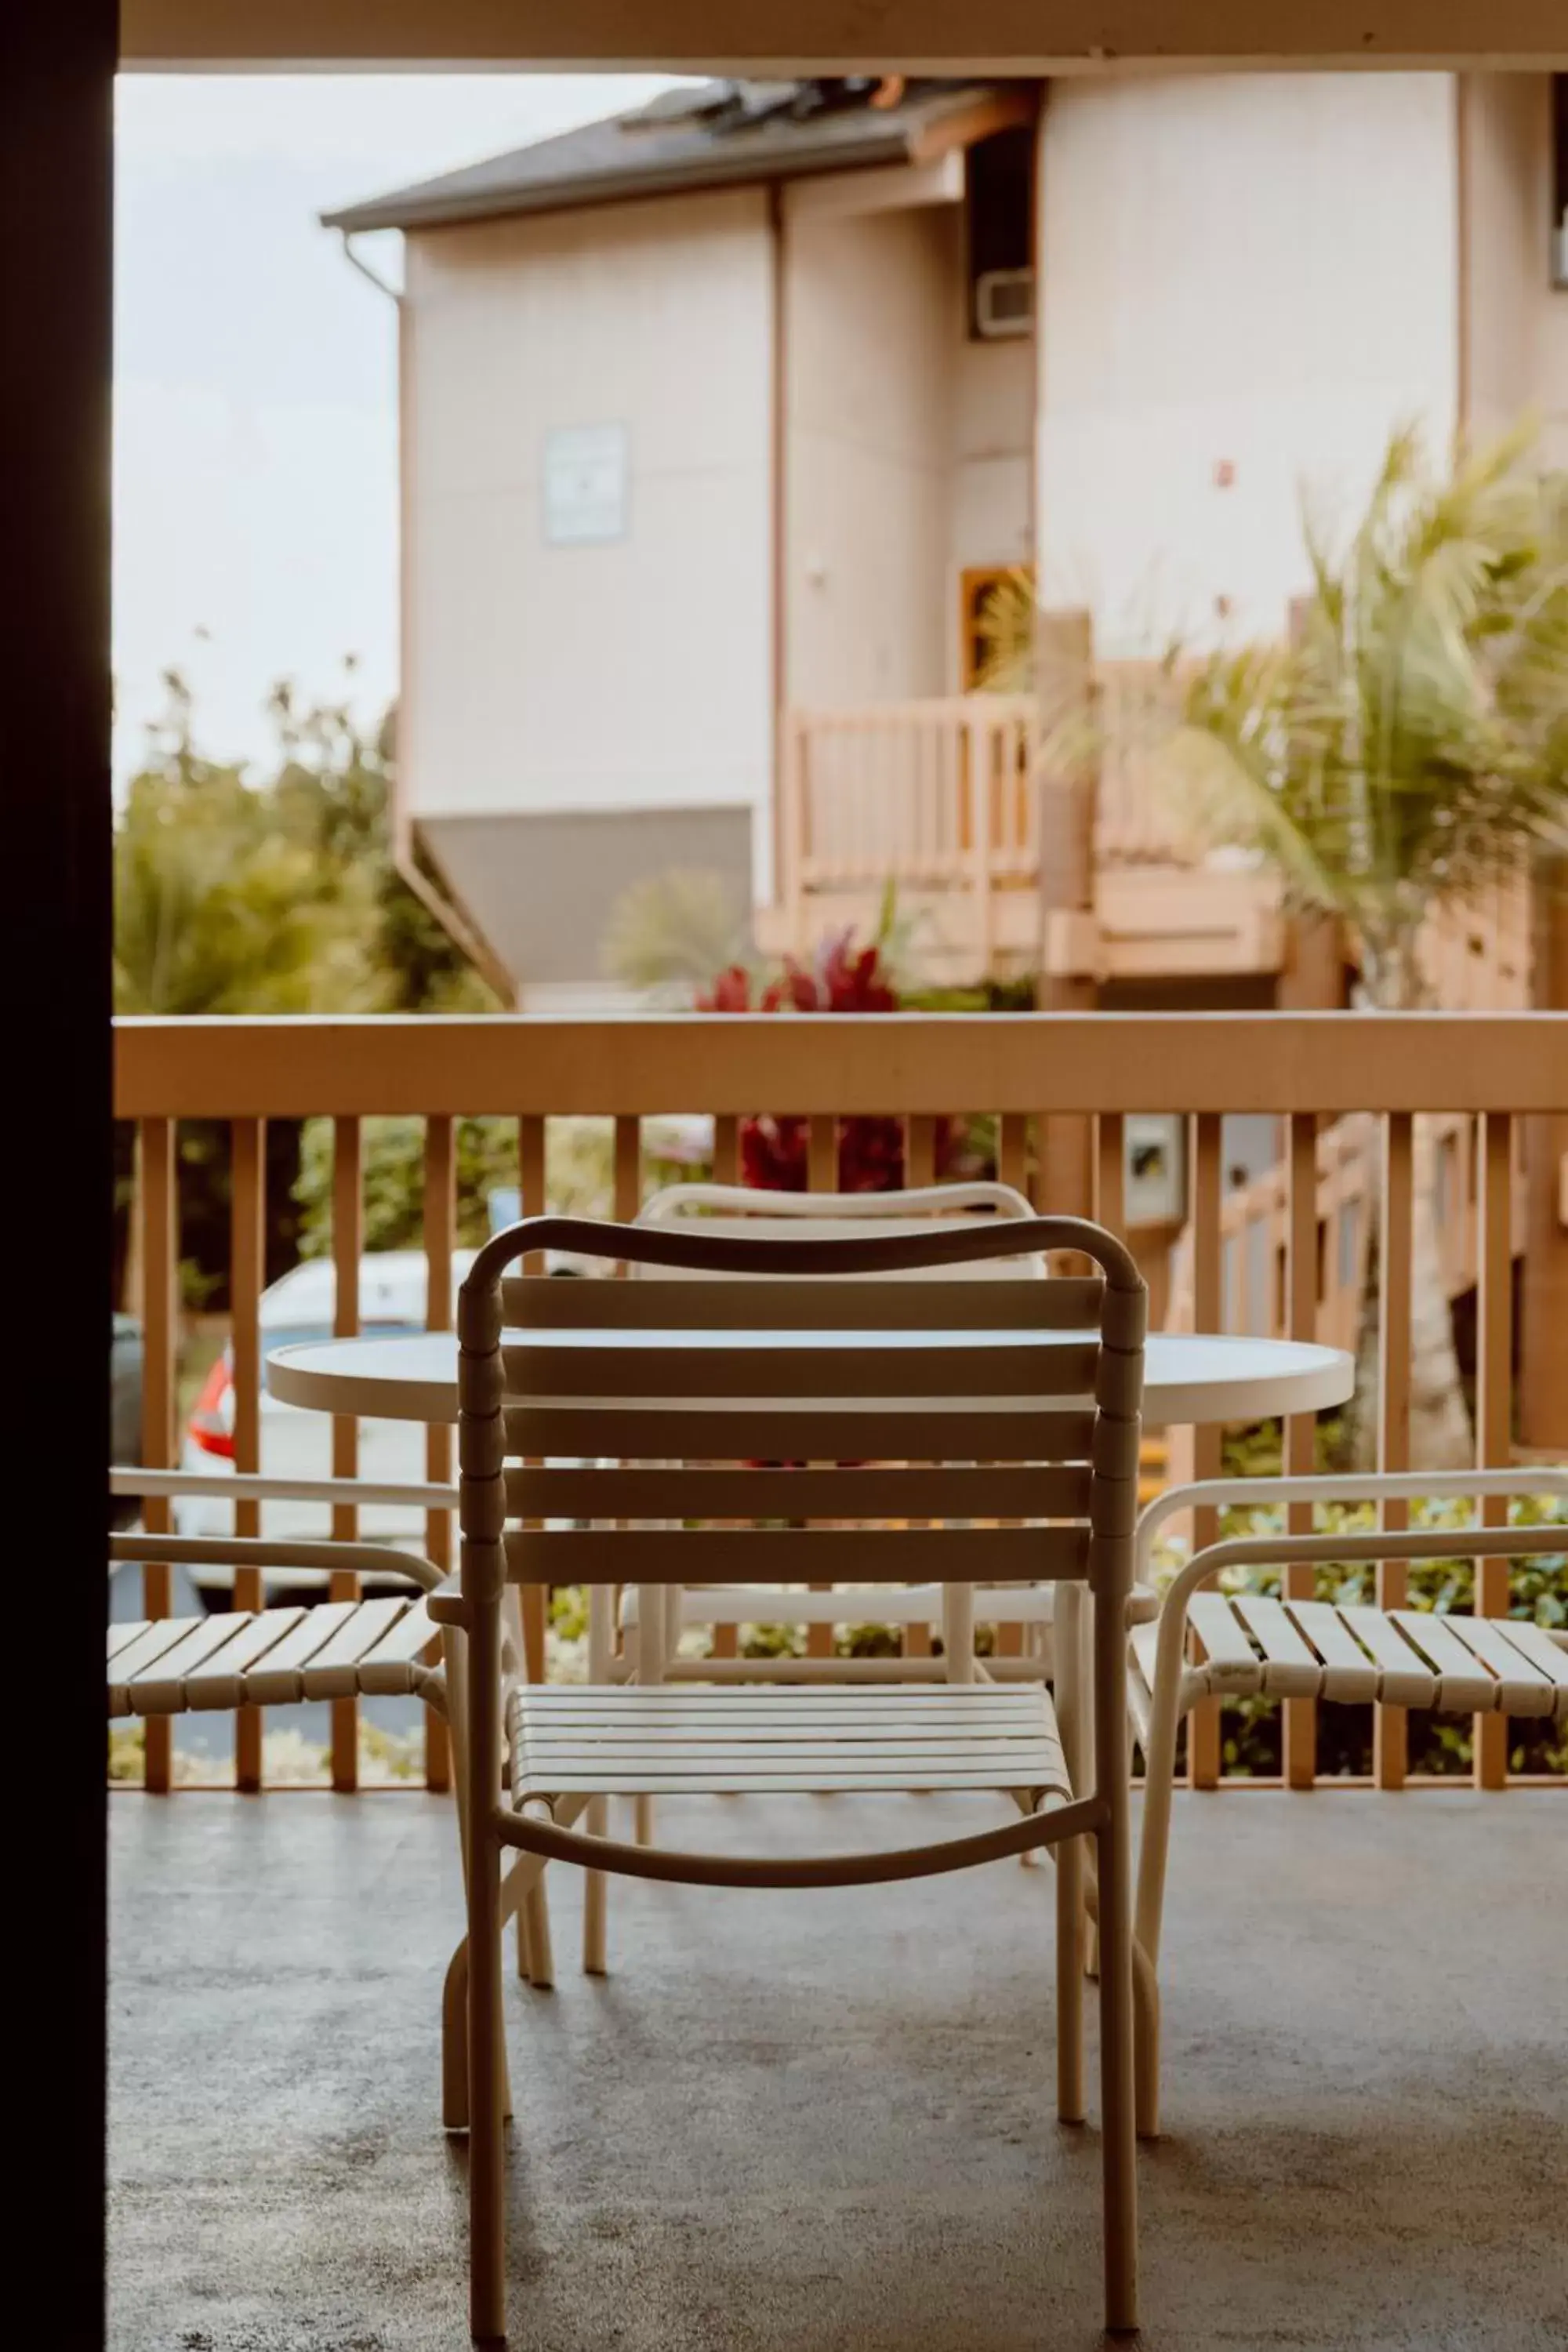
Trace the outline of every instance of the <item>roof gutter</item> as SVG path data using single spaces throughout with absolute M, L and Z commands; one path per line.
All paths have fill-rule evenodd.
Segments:
M 339 227 L 345 257 L 355 269 L 382 294 L 400 307 L 403 299 L 401 292 L 372 268 L 354 248 L 355 231 L 349 227 Z

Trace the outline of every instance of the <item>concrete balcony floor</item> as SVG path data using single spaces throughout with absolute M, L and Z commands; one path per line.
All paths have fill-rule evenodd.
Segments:
M 1051 2352 L 1099 2344 L 1098 2135 L 1053 2119 L 1050 1873 L 1007 1865 L 933 1884 L 792 1897 L 623 1885 L 612 1888 L 610 1979 L 576 1973 L 579 1881 L 563 1871 L 553 1886 L 559 1990 L 508 1992 L 515 2098 L 510 2247 L 513 2352 Z M 1142 2158 L 1145 2332 L 1149 2352 L 1320 2346 L 1339 2352 L 1563 2352 L 1568 2327 L 1568 1810 L 1558 1794 L 1237 1792 L 1180 1801 L 1166 1934 L 1166 2138 Z M 465 2346 L 462 2152 L 437 2123 L 438 1993 L 460 1906 L 452 1811 L 441 1799 L 403 1794 L 114 1797 L 110 2343 L 123 2352 L 422 2352 Z M 690 1805 L 681 1837 L 752 1847 L 784 1835 L 819 1845 L 891 1837 L 888 1804 L 839 1801 Z

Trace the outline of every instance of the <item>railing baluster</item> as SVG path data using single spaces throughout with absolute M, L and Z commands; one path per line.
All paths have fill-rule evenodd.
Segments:
M 837 1120 L 834 1115 L 813 1115 L 808 1121 L 808 1151 L 807 1181 L 809 1191 L 836 1191 L 837 1184 Z M 814 1624 L 807 1627 L 806 1654 L 809 1658 L 830 1658 L 834 1649 L 834 1630 L 830 1625 Z M 827 1591 L 828 1585 L 812 1585 L 810 1591 Z
M 333 1120 L 332 1249 L 334 1270 L 334 1336 L 356 1336 L 360 1328 L 360 1262 L 363 1252 L 362 1124 L 357 1118 L 340 1116 Z M 331 1702 L 331 1770 L 333 1788 L 343 1793 L 358 1786 L 358 1706 L 354 1697 Z M 334 1478 L 353 1478 L 358 1471 L 358 1420 L 353 1415 L 335 1415 L 332 1420 L 331 1459 Z M 353 1504 L 332 1506 L 331 1530 L 334 1540 L 353 1541 L 359 1534 L 359 1511 Z M 330 1600 L 349 1602 L 359 1598 L 360 1580 L 353 1571 L 336 1570 L 330 1580 Z
M 1197 1114 L 1192 1120 L 1191 1202 L 1194 1327 L 1195 1331 L 1216 1331 L 1220 1323 L 1223 1282 L 1221 1118 L 1216 1114 Z M 1216 1787 L 1221 1769 L 1221 1727 L 1219 1702 L 1205 1699 L 1189 1715 L 1187 1768 L 1190 1785 L 1197 1790 Z M 1222 1456 L 1222 1431 L 1215 1425 L 1204 1425 L 1194 1430 L 1192 1450 L 1194 1477 L 1203 1481 L 1218 1475 Z M 1197 1549 L 1216 1539 L 1219 1513 L 1206 1506 L 1193 1513 L 1193 1544 Z
M 1382 1223 L 1379 1243 L 1379 1417 L 1378 1465 L 1382 1472 L 1402 1472 L 1409 1468 L 1410 1443 L 1414 1135 L 1412 1115 L 1394 1112 L 1384 1119 Z M 1393 1790 L 1404 1788 L 1408 1759 L 1408 1727 L 1405 1709 L 1382 1705 L 1373 1709 L 1373 1779 L 1379 1789 Z M 1408 1598 L 1408 1565 L 1402 1560 L 1384 1560 L 1376 1567 L 1376 1599 L 1380 1608 L 1403 1608 Z M 1408 1525 L 1408 1507 L 1403 1499 L 1384 1502 L 1380 1523 L 1389 1531 L 1401 1531 Z M 1363 1204 L 1363 1213 L 1370 1213 L 1370 1195 Z
M 519 1120 L 520 1213 L 526 1218 L 547 1213 L 546 1119 L 538 1114 L 524 1114 Z M 519 1586 L 519 1608 L 527 1677 L 534 1683 L 545 1680 L 547 1602 L 546 1589 L 538 1583 Z M 524 1255 L 522 1272 L 538 1275 L 544 1270 L 543 1253 L 531 1252 Z M 539 1521 L 524 1521 L 524 1526 L 539 1527 Z
M 936 1181 L 935 1156 L 936 1119 L 933 1114 L 910 1114 L 906 1123 L 905 1184 L 911 1188 L 928 1187 Z
M 622 1115 L 614 1118 L 613 1214 L 617 1223 L 633 1223 L 641 1204 L 641 1137 L 639 1118 Z
M 142 1345 L 142 1453 L 145 1467 L 172 1468 L 175 1458 L 177 1203 L 176 1129 L 172 1118 L 143 1118 L 139 1134 Z M 149 1717 L 143 1719 L 144 1787 L 151 1792 L 166 1793 L 172 1782 L 172 1717 Z M 142 1608 L 148 1619 L 168 1616 L 172 1608 L 172 1570 L 166 1563 L 146 1565 L 142 1571 Z M 167 1534 L 172 1528 L 172 1505 L 164 1498 L 147 1498 L 142 1507 L 143 1526 L 149 1534 Z
M 997 1165 L 1000 1181 L 1028 1197 L 1030 1192 L 1028 1160 L 1029 1119 L 1026 1114 L 1002 1113 L 998 1119 Z M 1025 1652 L 1025 1627 L 1020 1620 L 1005 1620 L 998 1622 L 995 1638 L 998 1656 L 1020 1657 Z
M 1099 1223 L 1119 1236 L 1124 1235 L 1126 1223 L 1125 1180 L 1125 1118 L 1121 1113 L 1100 1113 L 1095 1120 L 1093 1215 Z
M 1512 1120 L 1507 1113 L 1483 1113 L 1479 1145 L 1480 1177 L 1478 1213 L 1478 1312 L 1476 1438 L 1478 1467 L 1507 1466 L 1511 1454 L 1512 1252 Z M 1510 1720 L 1502 1714 L 1489 1713 L 1474 1718 L 1474 1775 L 1477 1787 L 1487 1790 L 1507 1787 Z M 1476 1562 L 1475 1608 L 1478 1615 L 1505 1616 L 1510 1605 L 1510 1563 L 1503 1557 Z M 1483 1524 L 1506 1525 L 1509 1507 L 1502 1497 L 1487 1497 L 1482 1509 Z
M 1027 1196 L 1029 1192 L 1028 1171 L 1028 1139 L 1029 1121 L 1026 1114 L 1002 1114 L 999 1121 L 998 1168 L 1000 1181 Z
M 455 1123 L 451 1116 L 431 1114 L 426 1122 L 423 1229 L 427 1277 L 426 1328 L 433 1332 L 453 1328 L 453 1255 L 456 1219 Z M 445 1717 L 426 1708 L 426 1785 L 433 1790 L 446 1790 L 452 1782 L 449 1743 Z M 452 1475 L 452 1428 L 434 1422 L 426 1427 L 426 1475 L 431 1482 L 448 1482 Z M 451 1568 L 451 1513 L 435 1508 L 426 1514 L 426 1547 L 430 1560 L 442 1569 Z M 432 1645 L 431 1657 L 438 1655 L 438 1645 Z
M 739 1120 L 733 1114 L 716 1118 L 714 1123 L 713 1181 L 719 1183 L 735 1184 L 739 1178 Z M 731 1660 L 739 1654 L 739 1627 L 732 1623 L 723 1623 L 711 1628 L 711 1655 Z
M 247 1118 L 231 1123 L 231 1231 L 230 1272 L 233 1377 L 235 1403 L 234 1457 L 236 1472 L 254 1474 L 259 1470 L 261 1366 L 258 1305 L 264 1282 L 265 1231 L 265 1121 Z M 259 1791 L 263 1782 L 262 1711 L 247 1707 L 237 1711 L 235 1728 L 236 1785 L 241 1791 Z M 266 1604 L 263 1575 L 256 1568 L 241 1567 L 234 1570 L 234 1607 L 258 1612 Z M 260 1532 L 260 1506 L 240 1501 L 235 1510 L 236 1534 L 251 1537 Z
M 1295 1113 L 1288 1118 L 1287 1197 L 1288 1337 L 1310 1342 L 1315 1337 L 1317 1308 L 1317 1121 L 1311 1113 Z M 1287 1787 L 1310 1789 L 1316 1781 L 1317 1708 L 1311 1699 L 1287 1699 L 1283 1704 L 1282 1752 L 1283 1775 Z M 1315 1465 L 1315 1414 L 1300 1413 L 1285 1418 L 1283 1466 L 1288 1475 L 1310 1475 Z M 1286 1600 L 1310 1600 L 1315 1594 L 1315 1574 L 1310 1563 L 1289 1563 L 1284 1570 L 1283 1588 Z M 1314 1513 L 1310 1504 L 1292 1504 L 1288 1510 L 1288 1532 L 1310 1533 Z

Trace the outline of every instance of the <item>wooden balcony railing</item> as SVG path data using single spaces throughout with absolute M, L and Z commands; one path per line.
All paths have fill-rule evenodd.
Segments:
M 1039 705 L 1029 696 L 983 695 L 784 714 L 779 787 L 779 904 L 759 911 L 759 938 L 767 950 L 807 954 L 825 932 L 849 923 L 868 933 L 889 884 L 912 924 L 906 954 L 923 978 L 968 980 L 1047 970 L 1121 981 L 1278 974 L 1287 962 L 1288 933 L 1282 890 L 1271 874 L 1208 854 L 1176 821 L 1153 773 L 1152 710 L 1169 688 L 1160 666 L 1129 661 L 1097 665 L 1091 909 L 1047 926 L 1042 898 Z M 1435 917 L 1422 946 L 1431 1000 L 1450 1011 L 1525 1010 L 1530 1005 L 1530 893 L 1522 881 L 1489 888 L 1475 905 Z
M 1380 1182 L 1378 1122 L 1358 1114 L 1327 1126 L 1316 1138 L 1318 1293 L 1315 1334 L 1323 1344 L 1354 1349 L 1367 1284 Z M 1221 1204 L 1222 1265 L 1220 1329 L 1235 1335 L 1288 1337 L 1289 1322 L 1289 1188 L 1288 1170 L 1281 1164 L 1226 1192 Z M 1481 1175 L 1477 1121 L 1448 1112 L 1432 1115 L 1436 1225 L 1441 1276 L 1450 1303 L 1474 1289 L 1480 1275 L 1479 1213 Z M 1194 1328 L 1192 1283 L 1193 1234 L 1189 1225 L 1179 1239 L 1165 1328 L 1188 1330 Z M 1524 1249 L 1528 1212 L 1522 1122 L 1514 1122 L 1510 1189 L 1510 1248 L 1516 1260 Z
M 230 1138 L 236 1468 L 258 1466 L 265 1121 L 330 1116 L 335 1148 L 333 1238 L 340 1329 L 353 1328 L 365 1171 L 364 1121 L 381 1113 L 421 1118 L 425 1135 L 424 1239 L 436 1317 L 450 1297 L 458 1122 L 479 1115 L 516 1119 L 517 1178 L 525 1213 L 545 1208 L 546 1122 L 563 1114 L 605 1123 L 607 1212 L 629 1219 L 646 1191 L 642 1123 L 670 1112 L 711 1115 L 713 1172 L 735 1177 L 740 1120 L 762 1109 L 807 1118 L 811 1188 L 832 1187 L 843 1118 L 878 1113 L 904 1122 L 906 1182 L 931 1181 L 940 1118 L 957 1112 L 987 1118 L 999 1174 L 1040 1197 L 1040 1171 L 1052 1169 L 1050 1206 L 1125 1226 L 1125 1121 L 1136 1111 L 1183 1115 L 1189 1141 L 1190 1311 L 1198 1328 L 1221 1327 L 1238 1212 L 1224 1194 L 1224 1114 L 1268 1112 L 1281 1121 L 1282 1171 L 1268 1202 L 1269 1327 L 1307 1338 L 1321 1328 L 1321 1226 L 1341 1204 L 1340 1137 L 1359 1136 L 1359 1199 L 1376 1182 L 1382 1249 L 1381 1362 L 1375 1394 L 1365 1399 L 1384 1467 L 1408 1467 L 1414 1119 L 1439 1111 L 1472 1218 L 1477 1336 L 1476 1455 L 1484 1465 L 1510 1459 L 1519 1387 L 1557 1421 L 1551 1440 L 1568 1452 L 1568 1355 L 1562 1339 L 1568 1291 L 1568 1234 L 1559 1218 L 1559 1170 L 1568 1140 L 1568 1015 L 1092 1015 L 679 1016 L 574 1023 L 517 1018 L 121 1021 L 116 1027 L 116 1112 L 139 1129 L 141 1273 L 145 1326 L 144 1461 L 153 1468 L 176 1461 L 176 1130 L 182 1119 L 226 1121 Z M 1318 1751 L 1311 1707 L 1292 1702 L 1284 1729 L 1284 1777 L 1310 1785 Z M 1508 1779 L 1508 1725 L 1488 1717 L 1475 1726 L 1475 1775 L 1488 1788 Z M 1197 1785 L 1219 1778 L 1219 1725 L 1213 1710 L 1195 1718 L 1188 1752 Z M 1404 1720 L 1382 1712 L 1374 1777 L 1390 1789 L 1405 1780 Z M 167 1789 L 172 1774 L 171 1725 L 146 1723 L 145 1783 Z M 1515 1195 L 1523 1183 L 1529 1249 L 1521 1332 L 1514 1309 Z M 240 1786 L 261 1783 L 260 1725 L 240 1722 L 236 1754 Z M 346 1708 L 334 1725 L 334 1785 L 354 1785 L 354 1723 Z M 1476 1604 L 1493 1614 L 1509 1608 L 1508 1565 L 1479 1570 Z M 1285 1467 L 1310 1467 L 1315 1424 L 1307 1416 L 1285 1429 Z M 1217 1470 L 1222 1433 L 1206 1429 L 1194 1442 L 1197 1474 Z M 147 1611 L 168 1613 L 170 1571 L 145 1570 Z M 1407 1572 L 1396 1562 L 1379 1570 L 1379 1598 L 1398 1605 Z M 429 1433 L 428 1473 L 449 1476 L 449 1433 Z M 432 1784 L 446 1783 L 446 1751 L 434 1725 L 426 1759 Z M 451 1541 L 448 1516 L 432 1514 L 427 1544 L 439 1559 Z M 333 1466 L 353 1470 L 355 1433 L 339 1430 Z M 167 1529 L 166 1505 L 149 1503 L 148 1528 Z M 255 1580 L 239 1586 L 238 1606 L 260 1604 Z

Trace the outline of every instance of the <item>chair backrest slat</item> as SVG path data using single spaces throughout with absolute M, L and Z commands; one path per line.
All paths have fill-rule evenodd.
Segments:
M 546 1344 L 528 1339 L 507 1341 L 502 1351 L 509 1402 L 562 1397 L 699 1401 L 739 1397 L 750 1400 L 983 1397 L 1078 1398 L 1092 1391 L 1100 1353 L 1098 1339 L 1058 1334 L 1026 1344 L 1000 1339 L 985 1346 L 956 1339 L 943 1344 L 893 1344 L 860 1343 L 858 1334 L 827 1345 L 812 1345 L 813 1332 L 780 1334 L 800 1345 L 726 1345 L 723 1334 L 691 1332 L 668 1344 L 626 1345 L 597 1331 L 574 1335 L 586 1344 L 574 1344 L 558 1330 Z
M 599 1329 L 904 1330 L 936 1326 L 952 1332 L 1017 1329 L 1083 1332 L 1099 1328 L 1104 1285 L 1097 1276 L 1026 1282 L 1017 1279 L 1018 1260 L 996 1262 L 1012 1279 L 948 1279 L 935 1302 L 923 1283 L 889 1276 L 874 1279 L 811 1276 L 714 1277 L 694 1282 L 671 1270 L 658 1286 L 610 1284 L 545 1276 L 507 1277 L 501 1288 L 507 1326 L 538 1330 Z
M 510 1528 L 505 1538 L 510 1571 L 521 1581 L 556 1583 L 701 1584 L 883 1583 L 1081 1580 L 1088 1574 L 1089 1535 L 1087 1526 L 1077 1524 L 1048 1527 L 754 1528 L 742 1531 L 688 1528 Z
M 797 1521 L 915 1517 L 932 1520 L 1079 1518 L 1089 1508 L 1091 1475 L 1088 1464 L 944 1465 L 919 1463 L 882 1467 L 633 1467 L 621 1465 L 511 1465 L 506 1472 L 507 1507 L 511 1515 L 537 1519 L 609 1517 L 618 1521 L 748 1519 Z
M 507 1452 L 531 1458 L 613 1457 L 626 1462 L 691 1459 L 708 1462 L 889 1461 L 1047 1463 L 1089 1459 L 1096 1418 L 1092 1410 L 1054 1410 L 1026 1396 L 986 1410 L 874 1409 L 846 1402 L 828 1409 L 745 1403 L 699 1406 L 619 1406 L 612 1403 L 513 1405 L 505 1410 Z

